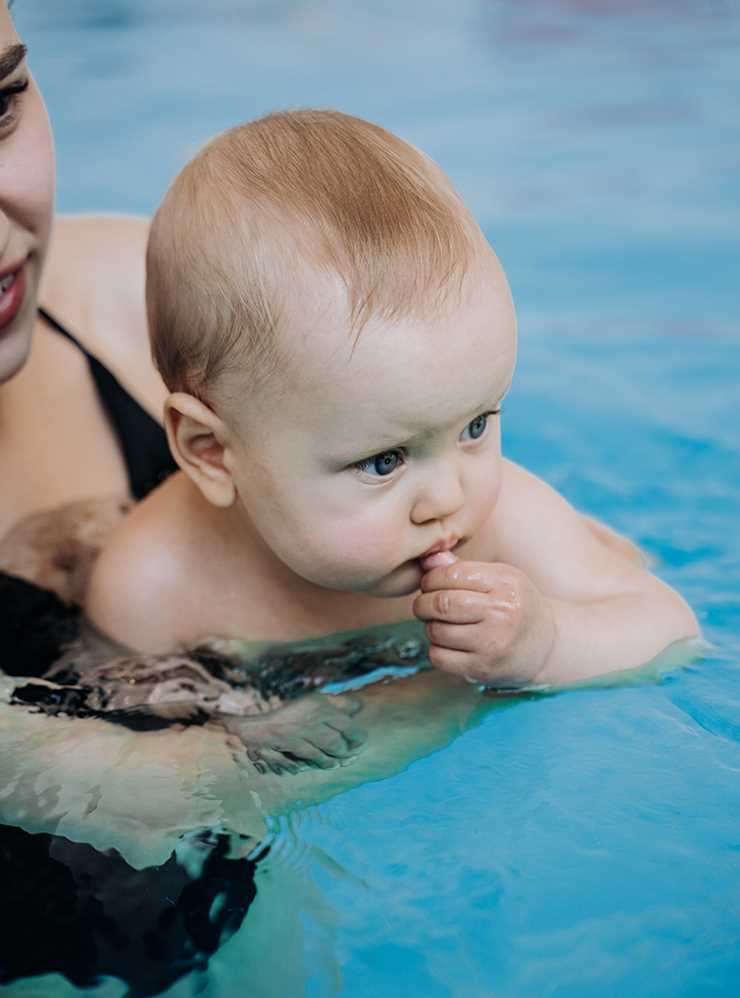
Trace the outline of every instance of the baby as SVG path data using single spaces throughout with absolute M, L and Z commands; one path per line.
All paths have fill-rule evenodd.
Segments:
M 515 369 L 515 317 L 507 281 L 497 258 L 442 171 L 422 153 L 376 125 L 336 112 L 275 113 L 217 136 L 177 177 L 153 220 L 147 259 L 147 303 L 155 361 L 170 391 L 164 417 L 172 451 L 181 470 L 138 506 L 116 530 L 93 571 L 87 598 L 87 612 L 97 626 L 118 641 L 150 653 L 196 644 L 206 636 L 264 641 L 291 640 L 417 618 L 427 626 L 430 662 L 436 667 L 497 688 L 566 683 L 645 664 L 674 642 L 697 634 L 696 619 L 681 597 L 608 540 L 549 486 L 500 454 L 501 409 Z

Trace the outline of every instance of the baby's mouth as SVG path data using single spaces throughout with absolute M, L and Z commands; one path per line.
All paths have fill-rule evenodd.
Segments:
M 453 552 L 460 544 L 462 540 L 454 535 L 432 546 L 417 559 L 422 570 L 426 572 L 435 567 L 451 565 L 458 560 Z
M 461 543 L 461 539 L 456 535 L 451 535 L 446 538 L 436 543 L 419 556 L 420 559 L 424 559 L 434 554 L 451 551 Z
M 444 567 L 454 564 L 458 559 L 456 555 L 449 549 L 445 549 L 422 556 L 419 560 L 420 567 L 425 573 L 436 567 Z

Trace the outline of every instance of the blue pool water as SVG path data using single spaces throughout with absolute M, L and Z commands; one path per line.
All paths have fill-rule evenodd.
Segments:
M 711 648 L 702 660 L 659 681 L 500 702 L 423 743 L 418 752 L 317 804 L 307 801 L 270 820 L 273 846 L 256 871 L 257 898 L 241 925 L 202 971 L 174 984 L 171 995 L 453 998 L 631 995 L 636 998 L 734 996 L 740 992 L 740 134 L 740 9 L 732 0 L 597 0 L 369 2 L 278 0 L 57 0 L 41 4 L 18 0 L 16 13 L 57 130 L 62 210 L 150 211 L 182 161 L 215 130 L 276 107 L 333 106 L 374 119 L 428 150 L 446 169 L 477 215 L 508 271 L 519 311 L 521 363 L 503 423 L 507 453 L 546 478 L 577 505 L 633 536 L 696 608 Z M 54 976 L 12 984 L 18 995 L 66 995 L 75 989 Z M 94 992 L 111 997 L 126 990 L 111 978 Z

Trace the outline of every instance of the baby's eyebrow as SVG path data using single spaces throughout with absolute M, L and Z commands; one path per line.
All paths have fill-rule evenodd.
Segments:
M 508 380 L 504 388 L 500 390 L 490 393 L 486 398 L 475 410 L 471 410 L 471 419 L 475 417 L 498 407 L 509 392 L 513 381 L 513 374 Z
M 0 54 L 0 80 L 4 79 L 12 73 L 23 60 L 27 53 L 27 47 L 19 43 L 6 47 Z

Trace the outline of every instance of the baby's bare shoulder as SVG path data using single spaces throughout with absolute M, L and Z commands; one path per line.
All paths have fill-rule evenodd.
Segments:
M 546 593 L 566 598 L 595 597 L 600 593 L 644 585 L 650 577 L 639 549 L 628 539 L 580 512 L 560 493 L 537 476 L 510 461 L 505 461 L 500 492 L 489 526 L 491 542 L 495 547 L 495 559 L 522 569 Z
M 183 517 L 179 515 L 177 491 L 171 479 L 139 504 L 113 532 L 92 570 L 85 597 L 85 613 L 98 629 L 121 644 L 146 652 L 164 652 L 192 638 L 187 629 L 197 625 L 198 589 L 201 573 L 195 571 L 192 547 L 188 542 Z
M 531 548 L 532 533 L 537 533 L 545 521 L 552 523 L 553 517 L 560 520 L 567 504 L 550 486 L 533 474 L 511 460 L 502 459 L 499 490 L 495 502 L 488 516 L 476 535 L 473 556 L 477 560 L 492 562 L 503 562 L 520 567 L 519 561 L 524 555 L 523 546 Z M 533 546 L 539 547 L 539 540 Z
M 560 520 L 579 516 L 576 512 L 560 494 L 544 481 L 521 466 L 505 458 L 502 465 L 500 490 L 488 524 L 491 535 L 501 542 L 512 536 L 512 531 L 535 530 L 542 526 L 544 517 Z

